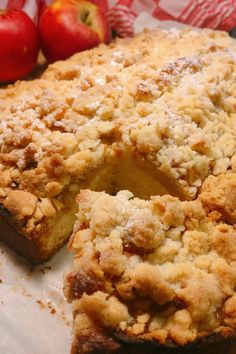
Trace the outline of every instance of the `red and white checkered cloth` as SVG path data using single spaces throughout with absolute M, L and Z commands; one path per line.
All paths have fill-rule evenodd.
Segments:
M 106 14 L 112 29 L 120 36 L 128 36 L 134 34 L 134 22 L 139 13 L 144 11 L 150 14 L 159 20 L 172 20 L 198 27 L 204 27 L 229 31 L 236 26 L 236 0 L 117 0 L 90 0 L 99 5 Z M 37 22 L 43 7 L 53 1 L 51 0 L 0 0 L 0 8 L 16 8 L 24 10 L 32 18 Z
M 35 22 L 37 22 L 40 14 L 43 7 L 51 2 L 51 0 L 0 0 L 0 9 L 6 9 L 4 8 L 13 9 L 20 9 L 27 13 Z

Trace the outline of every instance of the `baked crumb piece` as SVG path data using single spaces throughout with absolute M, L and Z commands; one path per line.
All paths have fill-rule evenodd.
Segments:
M 202 186 L 201 191 L 200 197 L 201 201 L 208 210 L 214 218 L 214 214 L 219 220 L 223 220 L 233 225 L 236 221 L 236 173 L 228 173 L 230 174 L 219 175 L 217 179 L 211 176 L 205 180 Z
M 121 338 L 129 338 L 134 343 L 140 341 L 165 345 L 183 346 L 203 340 L 214 334 L 224 337 L 235 335 L 236 325 L 236 295 L 235 291 L 236 279 L 235 265 L 236 259 L 236 234 L 234 225 L 227 222 L 228 218 L 220 220 L 212 220 L 211 209 L 214 188 L 206 195 L 206 188 L 215 186 L 216 197 L 220 188 L 223 201 L 228 194 L 227 188 L 221 189 L 222 176 L 207 178 L 197 201 L 181 202 L 173 196 L 155 196 L 148 200 L 137 199 L 128 191 L 121 191 L 114 197 L 103 192 L 81 191 L 77 199 L 79 208 L 76 225 L 70 243 L 70 249 L 74 254 L 74 269 L 66 275 L 64 288 L 68 301 L 72 303 L 74 314 L 74 346 L 73 353 L 96 353 L 97 341 L 93 342 L 91 335 L 96 338 L 100 338 L 99 349 L 102 353 L 118 352 L 124 343 Z M 229 181 L 234 181 L 236 174 L 228 174 Z M 88 349 L 83 349 L 85 335 Z

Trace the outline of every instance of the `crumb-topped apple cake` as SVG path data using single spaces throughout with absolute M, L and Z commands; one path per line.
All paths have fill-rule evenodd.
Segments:
M 68 301 L 72 302 L 74 315 L 74 336 L 72 354 L 93 353 L 120 353 L 124 354 L 153 353 L 169 353 L 234 354 L 236 350 L 235 338 L 236 324 L 236 232 L 235 228 L 236 186 L 236 174 L 230 173 L 226 175 L 212 176 L 207 178 L 197 199 L 193 201 L 181 201 L 177 198 L 169 195 L 152 197 L 148 200 L 136 198 L 128 191 L 120 191 L 115 197 L 104 192 L 82 191 L 77 198 L 79 210 L 70 243 L 70 247 L 74 254 L 74 266 L 71 272 L 66 275 L 64 288 Z
M 208 30 L 164 31 L 143 32 L 131 39 L 120 39 L 108 46 L 103 45 L 92 50 L 75 55 L 71 59 L 51 65 L 40 79 L 29 82 L 19 82 L 9 88 L 0 90 L 0 147 L 0 237 L 21 254 L 34 261 L 44 261 L 67 240 L 75 220 L 76 205 L 75 197 L 81 189 L 103 190 L 113 194 L 122 189 L 128 189 L 137 197 L 147 198 L 152 195 L 171 194 L 183 200 L 193 200 L 197 197 L 199 189 L 208 175 L 225 174 L 236 169 L 235 145 L 236 83 L 236 49 L 234 40 L 225 33 Z

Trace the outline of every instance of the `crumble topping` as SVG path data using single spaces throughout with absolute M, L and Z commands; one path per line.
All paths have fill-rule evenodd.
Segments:
M 120 39 L 108 46 L 103 45 L 92 50 L 74 55 L 71 59 L 51 65 L 40 79 L 29 82 L 19 82 L 8 88 L 0 91 L 0 100 L 2 108 L 0 127 L 0 170 L 0 195 L 3 201 L 11 191 L 16 189 L 25 190 L 39 198 L 57 198 L 70 184 L 82 179 L 91 171 L 100 166 L 112 156 L 123 154 L 128 150 L 141 156 L 176 183 L 187 199 L 194 199 L 205 178 L 209 175 L 218 175 L 235 169 L 235 91 L 235 41 L 224 33 L 205 30 L 198 33 L 194 31 L 178 31 L 174 33 L 158 30 L 140 34 L 132 39 Z
M 70 249 L 74 254 L 74 268 L 65 278 L 65 293 L 69 302 L 72 302 L 74 313 L 74 334 L 79 344 L 81 338 L 92 330 L 107 333 L 109 338 L 115 341 L 116 335 L 122 333 L 138 340 L 156 341 L 162 343 L 173 342 L 178 345 L 185 345 L 212 333 L 220 333 L 230 335 L 235 334 L 236 293 L 235 295 L 236 275 L 235 269 L 236 251 L 235 241 L 236 237 L 235 227 L 230 217 L 234 214 L 234 209 L 230 210 L 221 208 L 221 218 L 216 221 L 212 217 L 211 205 L 217 200 L 219 189 L 223 198 L 227 198 L 228 193 L 223 176 L 214 177 L 210 176 L 206 180 L 197 200 L 180 202 L 177 198 L 170 196 L 154 196 L 148 201 L 135 198 L 129 191 L 121 191 L 114 197 L 103 192 L 81 191 L 77 199 L 79 210 L 77 216 L 78 217 L 70 243 Z M 231 182 L 231 192 L 235 191 L 236 174 L 232 173 L 226 176 Z M 214 193 L 213 184 L 217 186 Z

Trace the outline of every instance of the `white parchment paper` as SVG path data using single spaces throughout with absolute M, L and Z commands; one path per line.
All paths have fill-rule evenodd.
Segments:
M 65 354 L 70 352 L 70 332 L 71 318 L 70 307 L 66 302 L 64 297 L 62 288 L 63 284 L 63 274 L 69 268 L 72 263 L 72 258 L 64 248 L 50 261 L 33 269 L 24 259 L 18 256 L 4 245 L 0 243 L 0 354 Z
M 72 256 L 68 254 L 65 247 L 46 264 L 38 266 L 34 269 L 24 260 L 6 247 L 4 244 L 0 243 L 0 354 L 69 354 L 70 350 L 71 330 L 71 323 L 72 321 L 70 305 L 67 304 L 63 295 L 63 275 L 70 267 L 72 263 Z M 161 22 L 155 19 L 147 13 L 141 13 L 136 20 L 135 27 L 136 32 L 142 31 L 144 27 L 153 29 L 158 26 L 167 29 L 175 27 L 180 29 L 183 25 L 169 21 Z

